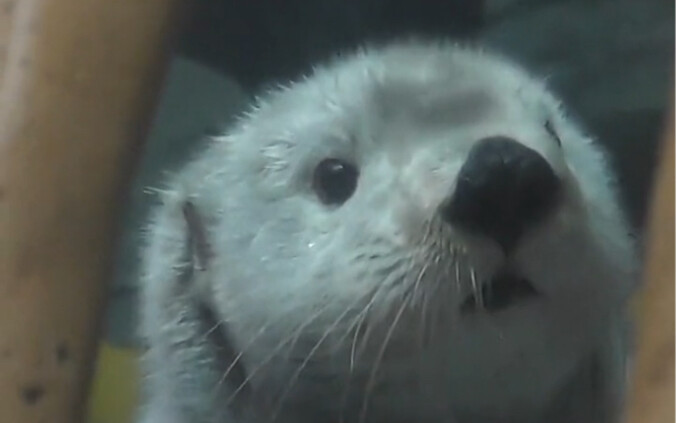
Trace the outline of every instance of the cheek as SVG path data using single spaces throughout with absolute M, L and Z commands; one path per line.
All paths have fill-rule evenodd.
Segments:
M 223 273 L 234 279 L 231 283 L 241 283 L 245 289 L 247 284 L 255 284 L 259 280 L 265 280 L 269 283 L 277 278 L 288 278 L 290 273 L 300 266 L 299 261 L 303 259 L 303 217 L 291 205 L 280 202 L 266 202 L 240 191 L 239 195 L 231 197 L 226 207 L 221 208 L 219 225 L 215 232 L 215 252 L 224 268 Z
M 538 288 L 556 304 L 567 305 L 580 310 L 583 315 L 586 311 L 595 314 L 620 306 L 626 296 L 623 287 L 623 278 L 614 264 L 609 261 L 593 231 L 581 219 L 576 225 L 552 227 L 530 240 L 517 256 L 518 263 Z
M 365 245 L 364 239 L 372 239 L 367 231 L 352 231 L 353 225 L 346 227 L 336 227 L 330 235 L 317 238 L 312 248 L 308 248 L 303 263 L 299 263 L 296 275 L 301 289 L 309 294 L 308 297 L 321 304 L 331 302 L 345 306 L 362 298 L 375 286 L 375 274 L 364 264 L 374 256 L 383 254 L 382 248 Z

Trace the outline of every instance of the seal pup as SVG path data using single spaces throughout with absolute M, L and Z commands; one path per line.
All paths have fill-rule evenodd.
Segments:
M 225 134 L 218 136 L 160 191 L 162 202 L 152 217 L 143 258 L 142 332 L 148 344 L 144 362 L 146 376 L 141 423 L 365 423 L 369 422 L 552 423 L 605 423 L 618 419 L 627 369 L 626 303 L 634 288 L 637 264 L 629 228 L 619 207 L 613 175 L 604 153 L 567 114 L 542 82 L 498 54 L 442 42 L 411 41 L 361 49 L 315 69 L 308 77 L 269 92 Z

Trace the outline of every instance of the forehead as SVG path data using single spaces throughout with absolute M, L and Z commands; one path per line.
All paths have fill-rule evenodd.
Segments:
M 320 131 L 336 138 L 350 137 L 348 133 L 367 124 L 395 124 L 401 122 L 407 126 L 448 127 L 477 124 L 489 120 L 539 110 L 543 95 L 541 88 L 520 69 L 494 56 L 474 51 L 448 47 L 399 46 L 377 51 L 364 51 L 342 59 L 316 70 L 312 76 L 287 88 L 274 93 L 262 104 L 257 114 L 258 123 L 272 131 L 283 130 L 289 134 L 302 130 Z

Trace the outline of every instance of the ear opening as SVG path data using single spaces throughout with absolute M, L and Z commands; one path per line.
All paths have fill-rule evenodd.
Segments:
M 214 255 L 205 223 L 204 219 L 195 203 L 188 198 L 181 203 L 181 215 L 184 221 L 182 226 L 185 232 L 182 236 L 184 241 L 183 252 L 184 256 L 183 260 L 185 266 L 181 273 L 179 289 L 183 290 L 187 293 L 191 293 L 201 302 L 209 303 L 210 294 L 211 290 L 209 280 L 211 267 Z
M 238 400 L 232 402 L 231 413 L 242 413 L 242 407 L 251 393 L 244 365 L 240 360 L 241 356 L 231 343 L 231 338 L 227 324 L 219 315 L 212 303 L 213 297 L 210 293 L 209 277 L 214 254 L 203 217 L 194 202 L 187 200 L 182 204 L 182 212 L 185 222 L 186 238 L 186 252 L 188 265 L 183 278 L 184 287 L 189 291 L 194 291 L 189 301 L 194 301 L 195 317 L 199 324 L 199 332 L 204 336 L 203 341 L 209 344 L 220 370 L 221 377 L 216 388 L 226 388 Z
M 195 270 L 200 271 L 204 271 L 208 270 L 213 254 L 211 247 L 208 241 L 204 223 L 193 202 L 187 200 L 182 207 L 182 212 L 186 223 L 187 233 L 188 248 L 191 253 L 191 262 Z

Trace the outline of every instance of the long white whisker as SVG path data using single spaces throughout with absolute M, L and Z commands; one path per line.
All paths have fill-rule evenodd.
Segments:
M 221 320 L 219 320 L 209 329 L 204 333 L 202 337 L 202 341 L 203 341 L 216 331 L 224 322 Z
M 275 407 L 270 421 L 273 422 L 275 421 L 284 401 L 284 400 L 291 390 L 296 381 L 312 357 L 326 339 L 341 322 L 346 315 L 351 311 L 361 298 L 358 298 L 357 300 L 348 305 L 345 309 L 332 323 L 327 329 L 309 352 L 304 360 L 291 377 L 288 383 L 278 401 Z
M 381 284 L 371 293 L 369 300 L 362 310 L 358 313 L 353 321 L 346 330 L 344 334 L 337 343 L 339 346 L 355 328 L 352 345 L 351 344 L 350 366 L 350 370 L 352 373 L 354 366 L 356 338 L 357 340 L 361 327 L 367 316 L 369 311 L 375 302 L 377 295 L 380 292 Z
M 376 380 L 376 376 L 389 342 L 402 315 L 407 306 L 408 298 L 403 298 L 400 306 L 389 328 L 379 351 L 378 352 L 374 367 L 372 369 L 369 380 L 366 387 L 365 395 L 359 421 L 360 423 L 364 423 L 366 418 L 368 407 L 369 399 L 374 388 Z
M 281 313 L 274 318 L 270 318 L 266 323 L 262 325 L 256 333 L 248 340 L 246 344 L 238 353 L 223 374 L 217 383 L 213 391 L 214 396 L 218 390 L 241 359 L 243 355 L 265 332 L 273 323 L 278 322 L 280 318 L 296 310 L 288 310 L 282 313 Z M 214 326 L 217 327 L 225 322 L 221 321 Z M 316 316 L 315 314 L 310 316 L 311 322 Z M 317 312 L 321 313 L 326 307 Z
M 455 265 L 455 277 L 457 292 L 461 292 L 460 271 L 460 264 L 459 262 L 460 260 L 458 247 L 453 249 L 453 254 Z
M 370 310 L 373 305 L 382 285 L 379 285 L 372 294 L 368 302 L 355 319 L 358 323 L 356 328 L 355 328 L 351 345 L 350 354 L 349 376 L 342 394 L 341 397 L 340 414 L 341 412 L 340 421 L 343 421 L 343 412 L 348 396 L 353 373 L 355 366 L 355 360 L 357 341 L 361 329 L 367 317 Z M 346 333 L 347 335 L 352 329 L 353 323 Z
M 283 347 L 289 342 L 293 340 L 296 332 L 302 330 L 309 325 L 327 309 L 330 307 L 328 303 L 319 310 L 303 323 L 298 326 L 294 333 L 284 339 L 274 347 L 270 354 L 249 373 L 246 378 L 233 392 L 226 400 L 226 407 L 228 407 L 239 393 L 254 376 L 272 360 Z
M 243 355 L 255 342 L 265 331 L 270 324 L 275 320 L 272 319 L 262 326 L 257 332 L 238 353 L 230 364 L 224 372 L 222 376 L 217 383 L 213 393 L 216 393 L 221 386 L 238 363 Z
M 471 267 L 470 270 L 471 284 L 472 282 L 473 292 L 475 297 L 476 303 L 481 309 L 484 309 L 484 302 L 481 288 L 479 287 L 478 286 L 476 277 L 476 273 L 474 267 Z

